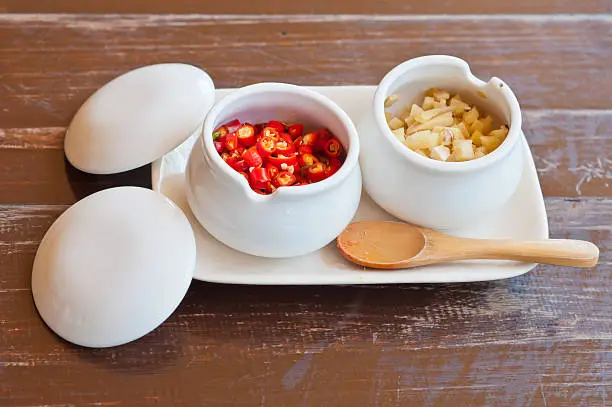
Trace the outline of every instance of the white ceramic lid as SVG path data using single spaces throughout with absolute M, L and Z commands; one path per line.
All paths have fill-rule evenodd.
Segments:
M 121 187 L 104 190 L 89 196 L 73 205 L 56 220 L 45 235 L 36 254 L 32 276 L 32 290 L 36 307 L 46 324 L 61 337 L 76 344 L 89 347 L 109 347 L 132 341 L 148 333 L 159 325 L 173 312 L 185 295 L 192 279 L 196 257 L 195 239 L 189 222 L 181 210 L 171 201 L 161 194 L 148 189 L 133 187 Z
M 95 92 L 77 112 L 67 130 L 65 138 L 65 155 L 72 165 L 85 172 L 97 174 L 108 174 L 126 171 L 148 164 L 172 150 L 198 130 L 214 101 L 214 85 L 210 77 L 202 70 L 190 65 L 170 63 L 147 66 L 133 70 L 114 79 Z

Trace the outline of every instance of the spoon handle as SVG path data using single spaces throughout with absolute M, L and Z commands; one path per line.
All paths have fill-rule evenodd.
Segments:
M 576 240 L 553 239 L 537 241 L 495 240 L 465 239 L 456 239 L 452 245 L 452 249 L 454 260 L 465 259 L 488 259 L 513 260 L 564 266 L 588 268 L 596 266 L 599 255 L 599 249 L 591 242 Z

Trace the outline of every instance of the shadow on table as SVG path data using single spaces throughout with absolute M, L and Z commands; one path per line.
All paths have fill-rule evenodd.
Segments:
M 151 189 L 151 165 L 146 165 L 133 170 L 116 174 L 102 175 L 89 174 L 81 171 L 72 166 L 65 157 L 64 162 L 66 176 L 75 199 L 77 201 L 96 192 L 113 187 L 126 186 L 137 186 Z

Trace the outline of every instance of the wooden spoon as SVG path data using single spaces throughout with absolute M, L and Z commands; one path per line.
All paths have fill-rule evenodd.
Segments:
M 471 239 L 454 237 L 433 230 L 399 222 L 357 222 L 350 225 L 339 235 L 337 242 L 340 252 L 349 260 L 360 265 L 373 268 L 390 269 L 408 268 L 458 260 L 481 259 L 513 260 L 576 267 L 592 267 L 596 265 L 599 255 L 599 249 L 592 243 L 584 241 L 555 239 L 534 241 L 527 241 L 499 239 Z

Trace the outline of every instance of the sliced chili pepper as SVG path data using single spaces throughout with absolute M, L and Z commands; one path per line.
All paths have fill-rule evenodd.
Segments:
M 275 153 L 278 154 L 287 155 L 287 156 L 295 152 L 295 147 L 292 141 L 287 142 L 287 140 L 282 139 L 278 141 L 277 140 Z
M 214 144 L 215 148 L 218 153 L 222 153 L 224 151 L 225 147 L 224 143 L 220 141 L 216 140 L 215 139 Z
M 276 148 L 276 141 L 273 137 L 267 136 L 262 136 L 258 141 L 256 145 L 257 150 L 261 157 L 264 158 L 269 156 L 275 152 Z
M 225 126 L 227 129 L 228 133 L 234 133 L 240 126 L 241 125 L 239 121 L 237 119 L 225 124 Z
M 278 174 L 273 180 L 272 182 L 274 186 L 279 187 L 285 186 L 289 186 L 295 183 L 296 182 L 296 178 L 293 174 L 288 171 L 282 171 L 278 173 Z
M 269 175 L 271 179 L 274 179 L 278 174 L 280 170 L 279 169 L 279 168 L 269 163 L 265 165 L 265 169 L 268 170 Z
M 299 155 L 308 154 L 312 154 L 313 152 L 313 151 L 311 146 L 307 146 L 301 145 L 297 147 L 297 151 Z
M 333 137 L 333 134 L 326 128 L 321 128 L 318 132 L 320 138 L 326 141 Z
M 240 159 L 236 157 L 229 157 L 226 162 L 227 162 L 230 167 L 239 172 L 243 172 L 247 170 L 249 167 L 244 160 Z
M 325 170 L 326 168 L 324 164 L 320 162 L 318 162 L 313 165 L 307 168 L 305 172 L 306 172 L 306 178 L 311 182 L 317 182 L 322 180 L 326 178 Z
M 261 133 L 262 137 L 270 137 L 274 139 L 278 139 L 281 133 L 276 128 L 268 126 L 267 126 L 262 129 Z
M 324 152 L 327 141 L 331 139 L 333 137 L 329 130 L 325 128 L 318 130 L 318 138 L 314 146 L 313 145 L 313 150 L 316 152 Z
M 245 151 L 242 155 L 243 160 L 245 161 L 248 167 L 259 167 L 263 164 L 263 160 L 256 148 L 257 147 L 251 147 Z
M 318 137 L 318 133 L 316 132 L 310 132 L 305 134 L 302 138 L 301 145 L 303 145 L 314 146 L 317 141 Z
M 279 137 L 280 140 L 284 140 L 285 141 L 289 144 L 294 145 L 294 142 L 291 136 L 287 133 L 281 133 Z
M 230 152 L 234 150 L 238 147 L 238 141 L 237 137 L 235 133 L 231 133 L 225 136 L 225 145 L 226 149 L 230 151 Z
M 255 134 L 255 130 L 253 126 L 249 124 L 243 124 L 236 132 L 240 144 L 248 148 L 254 145 L 256 141 Z
M 290 136 L 294 139 L 298 137 L 302 136 L 304 128 L 303 124 L 293 124 L 288 127 L 288 132 Z
M 330 138 L 326 143 L 324 147 L 324 152 L 328 157 L 332 158 L 336 158 L 340 156 L 343 150 L 342 144 L 336 139 L 334 138 Z
M 268 171 L 265 168 L 259 167 L 250 171 L 250 178 L 251 184 L 253 188 L 260 189 L 266 189 L 269 187 L 270 179 Z
M 314 155 L 307 153 L 300 155 L 298 159 L 298 164 L 302 167 L 306 166 L 308 167 L 313 165 L 319 161 Z
M 218 138 L 226 135 L 227 133 L 228 135 L 228 131 L 227 127 L 223 126 L 222 126 L 213 132 L 213 140 L 217 140 Z
M 268 122 L 267 126 L 270 127 L 274 128 L 279 132 L 277 133 L 281 133 L 285 132 L 285 125 L 282 123 L 278 121 L 273 121 L 275 120 Z
M 230 153 L 226 152 L 224 152 L 221 154 L 221 158 L 225 161 L 227 162 L 227 161 L 230 157 L 231 156 Z
M 315 156 L 318 160 L 320 162 L 325 166 L 329 166 L 330 162 L 328 158 L 329 157 L 327 157 L 323 155 L 315 155 Z
M 286 164 L 288 166 L 295 166 L 298 164 L 298 160 L 295 154 L 289 156 L 281 155 L 283 154 L 279 155 L 272 155 L 267 158 L 269 163 L 279 168 L 281 168 L 281 164 Z
M 265 123 L 258 123 L 254 125 L 255 133 L 256 133 L 256 137 L 258 137 L 262 131 L 265 126 Z
M 332 158 L 329 160 L 329 164 L 326 168 L 326 178 L 329 177 L 334 174 L 339 170 L 342 165 L 342 162 L 337 158 Z

